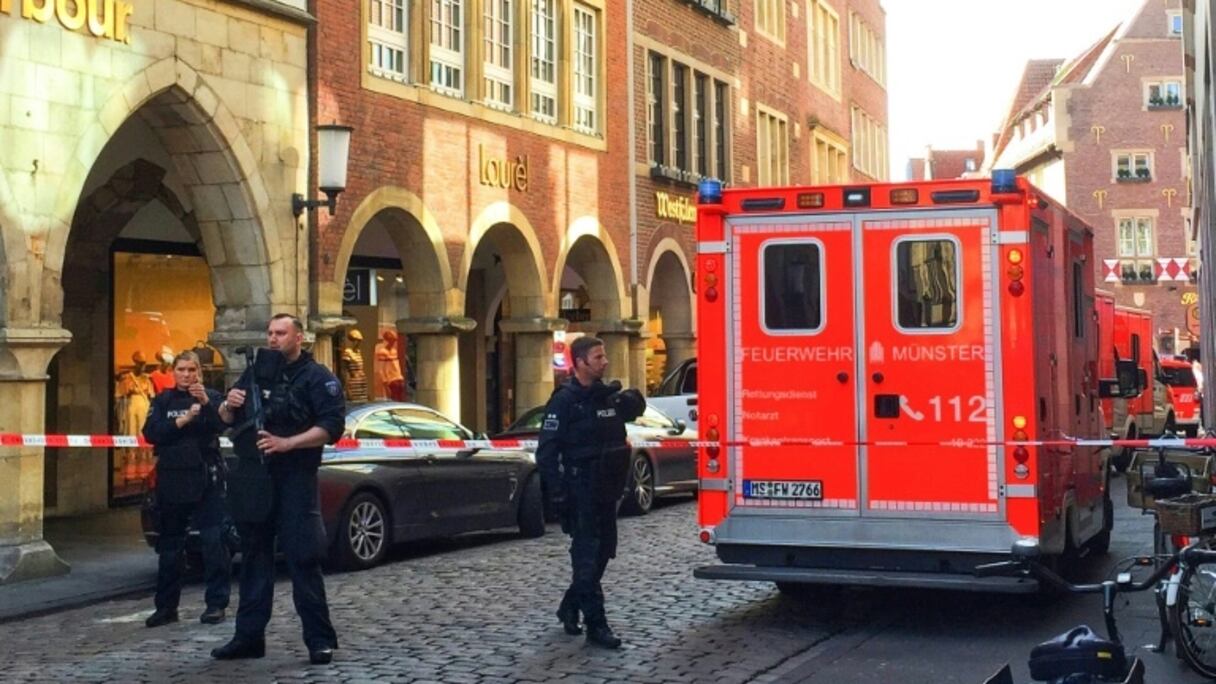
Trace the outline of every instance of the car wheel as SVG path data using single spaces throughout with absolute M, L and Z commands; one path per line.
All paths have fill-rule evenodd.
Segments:
M 655 484 L 654 471 L 651 462 L 645 453 L 635 454 L 631 462 L 629 490 L 622 505 L 622 511 L 629 515 L 644 515 L 650 511 L 653 506 L 655 495 Z
M 545 521 L 543 494 L 539 476 L 534 473 L 528 480 L 522 492 L 519 505 L 518 522 L 522 536 L 526 538 L 536 538 L 545 534 Z
M 360 570 L 372 567 L 381 562 L 387 553 L 388 545 L 388 517 L 385 506 L 380 498 L 368 492 L 361 492 L 352 497 L 347 504 L 339 521 L 336 550 L 338 565 L 344 569 Z

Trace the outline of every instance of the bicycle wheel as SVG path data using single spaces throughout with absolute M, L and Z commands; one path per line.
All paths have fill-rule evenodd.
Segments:
M 1170 627 L 1182 656 L 1193 669 L 1206 677 L 1216 679 L 1216 565 L 1209 564 L 1186 568 L 1181 578 L 1176 603 L 1170 610 L 1169 617 Z

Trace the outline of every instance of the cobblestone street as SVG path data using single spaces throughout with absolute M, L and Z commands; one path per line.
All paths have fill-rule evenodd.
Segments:
M 582 637 L 567 637 L 552 614 L 568 579 L 567 538 L 553 525 L 541 539 L 523 540 L 508 532 L 403 547 L 384 565 L 368 571 L 330 575 L 326 580 L 341 645 L 330 667 L 309 666 L 290 598 L 290 582 L 281 574 L 264 660 L 215 662 L 208 651 L 231 638 L 235 596 L 228 621 L 215 627 L 198 624 L 203 588 L 196 582 L 185 589 L 180 623 L 150 631 L 143 626 L 152 598 L 114 601 L 0 625 L 0 642 L 5 645 L 4 681 L 341 681 L 482 683 L 497 682 L 821 682 L 980 682 L 1005 662 L 1012 662 L 1018 682 L 1027 679 L 1025 660 L 1034 644 L 1082 623 L 1103 631 L 1099 598 L 1073 595 L 1047 605 L 1025 597 L 907 590 L 847 590 L 825 605 L 810 605 L 780 595 L 771 584 L 693 580 L 692 567 L 715 561 L 711 548 L 696 541 L 693 503 L 683 500 L 660 506 L 648 516 L 621 519 L 621 553 L 609 568 L 605 582 L 609 617 L 625 645 L 616 653 L 586 646 Z M 1118 609 L 1128 653 L 1146 659 L 1150 682 L 1203 682 L 1172 656 L 1149 653 L 1146 645 L 1157 637 L 1152 596 L 1140 593 Z M 1093 580 L 1117 558 L 1143 551 L 1152 521 L 1119 504 L 1113 554 L 1085 568 Z M 1121 479 L 1115 481 L 1115 501 L 1124 499 Z

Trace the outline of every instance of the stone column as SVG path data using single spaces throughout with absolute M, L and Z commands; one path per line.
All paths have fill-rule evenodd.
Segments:
M 208 338 L 208 342 L 221 352 L 224 358 L 225 388 L 232 387 L 238 381 L 246 366 L 245 355 L 236 352 L 236 349 L 245 346 L 254 348 L 266 346 L 267 336 L 264 330 L 226 330 L 212 332 Z
M 524 411 L 547 403 L 554 389 L 553 354 L 553 333 L 565 329 L 568 322 L 562 319 L 536 317 L 503 319 L 498 323 L 502 333 L 514 335 L 516 354 L 516 381 L 514 391 L 515 418 Z
M 641 390 L 644 394 L 648 394 L 648 381 L 646 369 L 647 340 L 653 335 L 644 329 L 635 336 L 629 338 L 629 351 L 630 369 L 628 386 Z
M 70 568 L 43 538 L 44 493 L 44 451 L 43 447 L 0 446 L 0 584 L 67 573 Z M 40 434 L 45 431 L 46 371 L 51 358 L 71 340 L 70 332 L 59 328 L 7 328 L 0 328 L 0 424 L 6 432 Z
M 674 369 L 682 362 L 696 356 L 696 335 L 691 333 L 676 333 L 664 333 L 660 335 L 666 350 L 666 367 L 664 375 Z
M 464 317 L 400 318 L 396 323 L 397 330 L 404 336 L 414 339 L 417 346 L 417 365 L 413 368 L 416 384 L 414 402 L 433 408 L 454 420 L 460 420 L 461 414 L 459 349 L 458 345 L 459 335 L 471 331 L 477 326 L 473 319 Z
M 309 318 L 308 323 L 309 332 L 316 336 L 310 350 L 317 362 L 336 374 L 338 370 L 334 367 L 335 333 L 350 326 L 354 326 L 357 322 L 354 318 L 335 316 L 318 316 Z
M 636 380 L 637 363 L 632 359 L 632 340 L 638 337 L 643 324 L 641 320 L 631 319 L 608 321 L 591 321 L 584 324 L 586 328 L 597 331 L 595 335 L 604 341 L 605 349 L 609 362 L 609 366 L 604 381 L 619 380 L 627 387 L 645 388 L 644 377 L 640 384 Z M 644 376 L 644 363 L 641 363 L 641 369 Z

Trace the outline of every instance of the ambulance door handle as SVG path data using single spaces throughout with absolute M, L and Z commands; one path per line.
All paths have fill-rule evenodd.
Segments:
M 850 375 L 846 372 L 841 371 L 837 374 L 836 378 L 838 382 L 842 384 L 847 383 Z
M 883 383 L 885 378 L 883 374 L 879 372 L 875 372 L 872 376 L 873 383 L 879 384 Z

